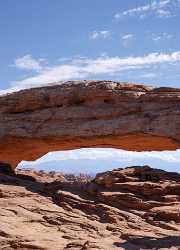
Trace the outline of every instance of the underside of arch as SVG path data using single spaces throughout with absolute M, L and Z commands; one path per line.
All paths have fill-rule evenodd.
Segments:
M 5 95 L 0 97 L 0 161 L 10 163 L 14 169 L 21 160 L 35 160 L 50 151 L 66 150 L 87 147 L 101 147 L 116 148 L 134 151 L 169 150 L 175 150 L 180 148 L 180 89 L 168 88 L 155 88 L 139 85 L 108 81 L 83 81 L 75 82 L 73 81 L 58 85 L 24 90 Z
M 103 136 L 87 138 L 86 137 L 78 138 L 47 138 L 43 139 L 31 138 L 30 139 L 18 138 L 15 137 L 4 140 L 0 145 L 0 157 L 1 161 L 8 162 L 15 168 L 20 161 L 25 160 L 35 160 L 47 153 L 52 151 L 65 150 L 69 150 L 81 148 L 89 148 L 93 147 L 108 148 L 115 148 L 127 150 L 132 151 L 148 151 L 153 150 L 157 151 L 168 150 L 175 150 L 180 148 L 180 143 L 176 141 L 169 138 L 157 136 L 153 136 L 139 133 L 140 134 L 133 134 L 118 136 Z

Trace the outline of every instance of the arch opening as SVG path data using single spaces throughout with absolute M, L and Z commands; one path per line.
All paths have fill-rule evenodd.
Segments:
M 126 167 L 135 166 L 149 165 L 151 167 L 173 172 L 180 172 L 180 168 L 178 167 L 180 163 L 180 150 L 172 151 L 148 151 L 138 152 L 112 148 L 80 148 L 80 149 L 50 152 L 46 154 L 38 159 L 34 161 L 23 161 L 18 165 L 18 169 L 24 169 L 22 170 L 31 169 L 36 171 L 55 172 L 59 172 L 65 174 L 72 174 L 76 175 L 83 174 L 90 176 L 94 176 L 98 173 L 118 168 L 122 168 Z
M 21 138 L 15 137 L 4 140 L 0 143 L 0 161 L 10 163 L 14 169 L 22 160 L 28 161 L 28 160 L 32 161 L 37 159 L 41 157 L 49 152 L 63 150 L 69 150 L 83 148 L 112 148 L 121 149 L 140 152 L 145 151 L 150 151 L 154 150 L 156 151 L 171 150 L 175 150 L 180 148 L 179 142 L 167 137 L 156 136 L 145 134 L 138 133 L 134 134 L 130 134 L 113 136 L 93 137 L 84 137 L 68 138 L 68 136 L 63 138 Z

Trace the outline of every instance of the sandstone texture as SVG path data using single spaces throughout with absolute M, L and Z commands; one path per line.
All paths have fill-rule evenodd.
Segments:
M 76 177 L 69 175 L 63 175 L 52 173 L 48 174 L 41 172 L 16 170 L 15 174 L 9 174 L 5 171 L 0 172 L 0 249 L 7 250 L 19 249 L 26 250 L 32 249 L 45 250 L 112 250 L 116 249 L 120 250 L 161 249 L 169 249 L 176 250 L 180 249 L 180 174 L 167 172 L 146 166 L 140 167 L 136 166 L 123 169 L 117 169 L 103 173 L 98 174 L 95 179 L 91 180 L 85 176 Z
M 74 81 L 56 85 L 30 89 L 0 96 L 0 160 L 9 163 L 15 168 L 18 163 L 22 160 L 34 160 L 50 151 L 79 148 L 82 147 L 112 147 L 138 151 L 151 150 L 174 150 L 180 147 L 180 89 L 162 87 L 156 88 L 139 85 L 108 81 Z

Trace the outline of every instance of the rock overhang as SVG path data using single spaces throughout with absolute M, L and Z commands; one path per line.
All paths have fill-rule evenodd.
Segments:
M 180 89 L 164 87 L 156 88 L 138 84 L 131 84 L 109 81 L 70 81 L 60 85 L 48 86 L 24 90 L 1 96 L 0 97 L 0 160 L 10 163 L 15 167 L 20 160 L 33 160 L 50 151 L 58 150 L 71 149 L 83 147 L 111 147 L 137 151 L 152 150 L 174 150 L 180 147 Z

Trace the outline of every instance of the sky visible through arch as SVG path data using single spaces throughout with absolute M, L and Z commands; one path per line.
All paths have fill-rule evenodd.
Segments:
M 163 151 L 159 152 L 155 151 L 147 152 L 135 152 L 109 148 L 83 148 L 85 149 L 68 150 L 64 151 L 50 152 L 35 161 L 31 162 L 22 162 L 19 164 L 19 168 L 31 168 L 36 170 L 55 171 L 61 171 L 67 173 L 74 173 L 76 174 L 81 173 L 85 173 L 94 175 L 98 172 L 102 172 L 110 170 L 115 168 L 133 166 L 146 165 L 150 165 L 151 167 L 158 168 L 168 171 L 175 172 L 180 172 L 180 150 L 172 151 Z
M 21 89 L 35 87 L 55 82 L 78 79 L 106 79 L 110 80 L 142 83 L 157 86 L 163 86 L 180 87 L 180 0 L 128 0 L 124 1 L 114 0 L 109 1 L 99 0 L 83 1 L 85 0 L 36 0 L 26 1 L 22 0 L 14 1 L 10 0 L 0 1 L 0 66 L 1 70 L 0 79 L 0 94 Z M 175 158 L 179 160 L 180 156 L 179 151 L 167 153 L 171 155 L 175 154 Z M 150 158 L 151 160 L 149 164 L 154 161 Z

